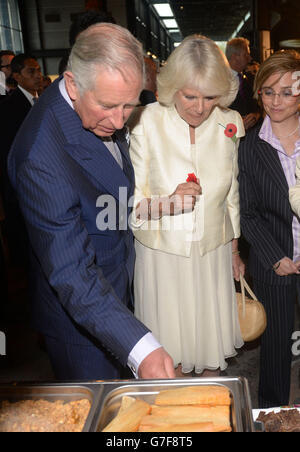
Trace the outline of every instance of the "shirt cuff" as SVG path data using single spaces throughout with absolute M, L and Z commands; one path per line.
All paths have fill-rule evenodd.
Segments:
M 142 337 L 132 350 L 129 355 L 127 364 L 133 373 L 135 378 L 138 378 L 138 370 L 139 366 L 144 359 L 152 352 L 157 349 L 163 347 L 155 338 L 152 333 L 148 333 Z

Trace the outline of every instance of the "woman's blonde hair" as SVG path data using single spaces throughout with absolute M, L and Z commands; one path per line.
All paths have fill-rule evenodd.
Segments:
M 158 94 L 158 99 L 161 104 L 166 106 L 170 106 L 174 104 L 174 96 L 176 92 L 184 87 L 194 88 L 200 91 L 204 96 L 215 96 L 219 97 L 218 104 L 222 107 L 228 107 L 234 100 L 237 94 L 238 88 L 238 82 L 233 75 L 227 59 L 215 42 L 205 36 L 197 35 L 192 35 L 184 39 L 184 40 L 171 54 L 167 60 L 166 64 L 160 71 L 157 78 Z
M 284 74 L 291 72 L 292 73 L 299 72 L 298 77 L 296 73 L 295 83 L 298 85 L 297 78 L 300 78 L 300 54 L 293 50 L 280 50 L 272 55 L 261 64 L 258 72 L 255 78 L 254 87 L 254 96 L 262 107 L 262 102 L 260 97 L 259 92 L 268 78 L 277 73 L 280 79 Z

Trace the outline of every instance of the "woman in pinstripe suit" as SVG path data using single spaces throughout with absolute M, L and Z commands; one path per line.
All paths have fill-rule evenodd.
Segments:
M 241 226 L 243 234 L 250 245 L 249 268 L 257 297 L 262 301 L 266 309 L 269 324 L 261 340 L 261 352 L 259 394 L 259 406 L 264 408 L 289 404 L 292 350 L 291 338 L 294 328 L 295 301 L 299 284 L 300 252 L 300 221 L 293 213 L 289 201 L 289 188 L 295 184 L 295 173 L 296 159 L 300 154 L 300 134 L 298 110 L 300 99 L 295 77 L 300 69 L 300 55 L 293 51 L 280 51 L 273 55 L 261 65 L 255 81 L 255 94 L 266 114 L 263 124 L 250 131 L 240 146 L 239 151 Z

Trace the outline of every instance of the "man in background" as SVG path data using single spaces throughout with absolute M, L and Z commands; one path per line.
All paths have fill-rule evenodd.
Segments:
M 140 95 L 140 100 L 142 107 L 148 104 L 153 103 L 157 101 L 157 83 L 156 79 L 157 75 L 157 68 L 156 64 L 153 59 L 148 57 L 144 57 L 145 67 L 145 81 L 144 88 Z
M 0 150 L 0 162 L 2 177 L 1 189 L 3 200 L 5 216 L 4 233 L 7 239 L 11 263 L 15 265 L 27 266 L 27 236 L 21 213 L 19 209 L 17 200 L 10 184 L 7 173 L 7 159 L 9 151 L 15 137 L 25 118 L 38 98 L 38 90 L 40 89 L 42 81 L 42 73 L 38 61 L 30 55 L 24 54 L 19 54 L 11 60 L 11 72 L 17 86 L 13 93 L 5 98 L 0 104 L 1 143 Z
M 1 96 L 5 96 L 13 91 L 16 87 L 16 83 L 12 76 L 11 66 L 11 62 L 15 55 L 13 51 L 9 50 L 3 50 L 5 51 L 0 51 L 0 70 L 2 74 L 0 74 L 0 76 L 3 75 L 1 78 L 0 83 L 1 83 L 0 87 L 0 91 L 1 99 L 2 100 L 5 98 Z M 1 80 L 3 80 L 2 84 Z
M 236 98 L 229 108 L 238 111 L 242 117 L 246 131 L 255 126 L 261 116 L 260 110 L 257 101 L 252 97 L 254 95 L 251 84 L 244 72 L 247 66 L 252 59 L 250 53 L 249 41 L 247 39 L 239 37 L 231 40 L 227 43 L 226 50 L 226 55 L 234 76 L 238 79 L 239 85 L 239 90 Z

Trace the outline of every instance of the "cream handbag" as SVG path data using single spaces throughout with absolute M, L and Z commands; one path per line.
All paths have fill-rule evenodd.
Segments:
M 261 302 L 259 302 L 242 275 L 240 275 L 241 293 L 236 293 L 237 299 L 238 314 L 241 332 L 242 337 L 245 342 L 249 342 L 254 340 L 261 336 L 265 330 L 267 325 L 267 318 L 266 313 L 264 307 Z M 252 298 L 252 299 L 245 296 L 245 289 Z

